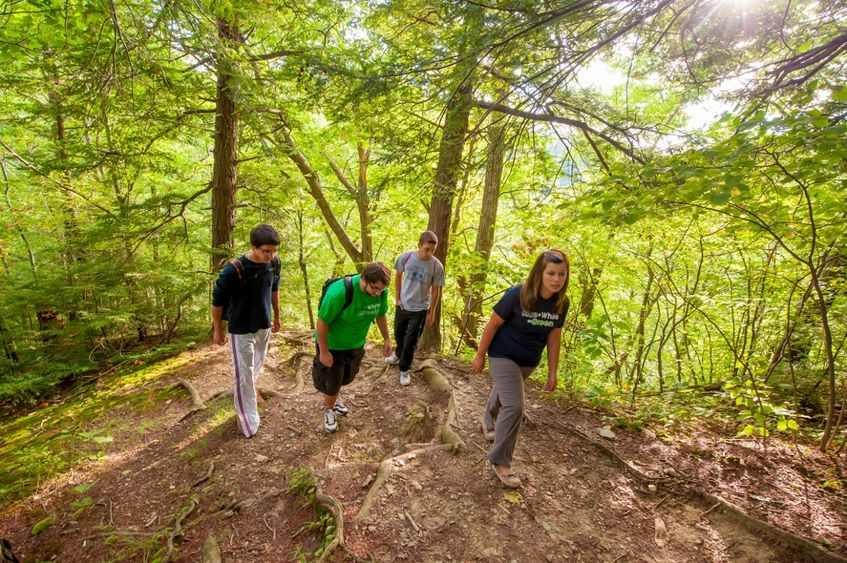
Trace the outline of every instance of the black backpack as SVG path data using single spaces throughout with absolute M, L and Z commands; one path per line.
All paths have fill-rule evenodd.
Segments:
M 336 282 L 342 279 L 345 287 L 345 300 L 343 306 L 336 316 L 338 316 L 351 305 L 353 298 L 353 291 L 352 278 L 354 274 L 350 274 L 340 277 L 327 279 L 323 284 L 318 304 L 318 308 L 319 310 L 329 286 Z

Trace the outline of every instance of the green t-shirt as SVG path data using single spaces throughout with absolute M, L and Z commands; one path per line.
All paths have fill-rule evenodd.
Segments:
M 386 315 L 388 307 L 388 290 L 384 291 L 377 297 L 372 297 L 360 289 L 360 283 L 361 273 L 351 278 L 353 290 L 353 298 L 349 307 L 339 314 L 345 302 L 345 286 L 343 280 L 338 280 L 328 287 L 322 303 L 318 312 L 318 318 L 329 324 L 328 345 L 331 350 L 351 350 L 360 348 L 364 346 L 370 326 L 376 317 Z

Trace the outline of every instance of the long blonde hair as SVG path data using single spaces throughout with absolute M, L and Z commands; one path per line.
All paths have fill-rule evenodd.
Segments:
M 565 281 L 563 286 L 557 293 L 555 312 L 561 314 L 564 310 L 565 305 L 568 301 L 567 292 L 570 271 L 569 260 L 565 253 L 557 249 L 550 249 L 541 253 L 536 260 L 527 279 L 521 286 L 520 297 L 521 306 L 524 311 L 532 312 L 540 296 L 543 273 L 548 263 L 565 264 Z

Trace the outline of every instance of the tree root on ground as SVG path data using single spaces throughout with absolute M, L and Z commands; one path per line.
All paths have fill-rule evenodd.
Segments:
M 207 405 L 200 397 L 200 395 L 196 388 L 186 380 L 182 379 L 173 385 L 173 387 L 182 387 L 189 391 L 192 398 L 192 408 L 183 415 L 179 420 L 180 423 L 196 412 L 206 409 Z M 271 397 L 282 399 L 289 399 L 290 395 L 273 389 L 263 388 L 257 388 L 257 392 L 263 400 L 267 400 Z M 208 400 L 213 402 L 223 397 L 230 397 L 234 394 L 232 390 L 222 390 L 212 395 Z
M 208 536 L 203 545 L 201 553 L 201 563 L 222 563 L 222 557 L 220 547 L 216 537 L 213 535 Z
M 456 397 L 452 384 L 437 370 L 431 361 L 427 361 L 423 365 L 420 371 L 425 380 L 435 389 L 449 394 L 447 410 L 447 416 L 444 424 L 439 427 L 436 432 L 436 437 L 443 443 L 448 445 L 452 453 L 456 453 L 461 450 L 467 448 L 464 442 L 453 429 L 452 424 L 458 419 Z
M 303 392 L 305 385 L 305 374 L 309 372 L 311 364 L 311 361 L 305 369 L 301 369 L 304 363 L 303 359 L 310 356 L 314 357 L 314 353 L 302 352 L 298 352 L 294 357 L 296 358 L 293 363 L 295 368 L 295 386 L 293 392 L 295 394 Z
M 214 460 L 210 464 L 208 471 L 204 476 L 198 479 L 198 480 L 191 484 L 191 489 L 198 485 L 204 482 L 210 478 L 214 470 Z
M 192 410 L 206 409 L 206 405 L 200 397 L 200 394 L 194 386 L 185 379 L 181 379 L 172 385 L 175 387 L 184 387 L 191 395 L 191 406 Z
M 174 529 L 168 538 L 167 543 L 168 549 L 162 560 L 163 563 L 167 563 L 171 561 L 174 553 L 174 542 L 175 538 L 182 535 L 182 523 L 188 515 L 192 513 L 198 505 L 195 499 L 191 499 L 190 507 L 179 515 L 175 520 Z
M 747 514 L 729 502 L 717 496 L 711 494 L 698 487 L 693 487 L 683 484 L 683 489 L 697 496 L 705 503 L 712 505 L 702 516 L 716 510 L 725 513 L 741 525 L 789 545 L 801 552 L 810 555 L 814 561 L 827 562 L 847 562 L 847 558 L 831 551 L 813 541 L 782 529 L 770 523 Z M 553 422 L 548 422 L 544 424 L 574 435 L 589 443 L 602 451 L 609 457 L 625 468 L 636 480 L 643 484 L 672 481 L 668 478 L 657 478 L 649 476 L 633 466 L 611 448 L 590 438 L 587 434 L 572 426 L 560 424 Z
M 370 488 L 358 512 L 351 520 L 353 522 L 359 522 L 365 519 L 368 515 L 381 489 L 390 475 L 399 467 L 404 466 L 406 461 L 437 451 L 451 451 L 451 444 L 439 444 L 432 445 L 383 460 L 380 464 L 377 472 L 377 476 Z

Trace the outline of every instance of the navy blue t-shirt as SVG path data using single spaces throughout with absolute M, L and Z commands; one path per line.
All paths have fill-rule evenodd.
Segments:
M 536 367 L 539 363 L 550 332 L 556 328 L 562 328 L 570 302 L 565 302 L 564 310 L 560 313 L 555 312 L 556 296 L 546 299 L 539 297 L 532 312 L 523 311 L 520 301 L 521 286 L 517 285 L 508 289 L 504 295 L 494 307 L 494 312 L 506 321 L 495 334 L 488 351 L 489 357 L 510 359 L 522 367 Z
M 244 267 L 242 274 L 244 281 L 240 281 L 235 267 L 230 263 L 220 272 L 215 285 L 212 298 L 212 305 L 223 307 L 228 319 L 228 333 L 233 334 L 247 334 L 271 327 L 271 293 L 278 291 L 280 277 L 275 275 L 272 263 L 255 263 L 243 256 L 240 259 Z

